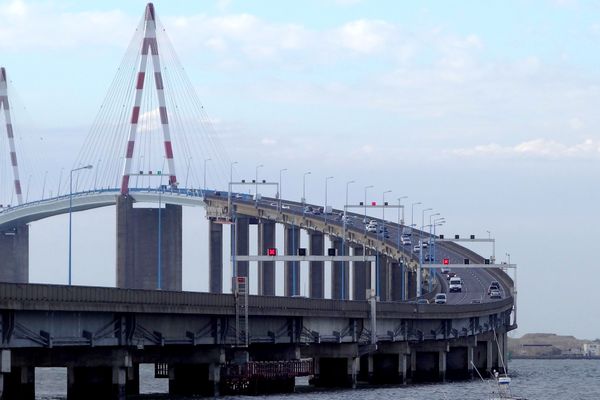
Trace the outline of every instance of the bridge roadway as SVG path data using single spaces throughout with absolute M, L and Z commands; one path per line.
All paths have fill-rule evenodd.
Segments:
M 257 201 L 247 194 L 232 193 L 232 202 L 242 214 L 275 220 L 278 222 L 291 223 L 307 229 L 320 230 L 332 236 L 344 237 L 343 226 L 341 218 L 343 211 L 335 209 L 333 215 L 306 213 L 304 207 L 318 208 L 318 206 L 291 201 L 264 197 Z M 413 245 L 406 246 L 400 245 L 399 236 L 405 226 L 386 220 L 385 224 L 389 232 L 389 238 L 384 238 L 381 234 L 365 232 L 364 215 L 348 212 L 349 220 L 346 234 L 349 243 L 361 245 L 396 259 L 402 259 L 414 269 L 419 259 L 419 254 L 413 251 Z M 196 189 L 130 189 L 130 193 L 136 202 L 156 203 L 160 202 L 184 206 L 197 206 L 216 205 L 226 210 L 227 205 L 227 192 L 211 191 L 204 192 Z M 0 231 L 31 222 L 69 212 L 70 196 L 64 195 L 59 197 L 51 198 L 5 209 L 0 212 Z M 461 277 L 464 281 L 462 293 L 448 293 L 448 303 L 453 304 L 471 303 L 474 299 L 484 302 L 492 301 L 487 295 L 487 289 L 492 280 L 500 281 L 503 298 L 510 294 L 512 282 L 503 272 L 479 269 L 461 271 Z M 116 200 L 120 194 L 118 189 L 105 189 L 103 190 L 73 193 L 71 211 L 77 212 L 116 204 Z M 483 263 L 483 257 L 470 250 L 451 242 L 437 242 L 436 247 L 436 262 L 448 257 L 451 263 L 462 263 L 464 258 L 468 258 L 474 263 Z M 413 229 L 413 244 L 417 244 L 420 238 L 429 238 L 431 234 Z M 384 222 L 379 218 L 368 216 L 369 220 L 377 220 L 380 227 Z M 437 288 L 447 288 L 442 278 Z

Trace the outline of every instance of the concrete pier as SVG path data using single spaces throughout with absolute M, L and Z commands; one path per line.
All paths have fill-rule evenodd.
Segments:
M 28 283 L 29 273 L 29 229 L 28 225 L 20 225 L 18 227 L 0 232 L 0 254 L 2 254 L 0 261 L 0 282 L 21 283 Z
M 212 220 L 209 220 L 209 287 L 209 293 L 223 293 L 223 224 L 216 223 Z
M 117 215 L 117 287 L 121 288 L 142 289 L 156 289 L 182 291 L 182 207 L 168 204 L 163 209 L 151 208 L 133 208 L 133 198 L 126 196 L 120 196 L 117 201 L 116 209 Z M 160 252 L 160 271 L 161 279 L 160 286 L 158 281 L 159 259 Z
M 260 295 L 275 296 L 275 261 L 263 261 L 259 262 L 258 271 L 258 294 Z M 267 249 L 276 247 L 276 225 L 273 221 L 261 220 L 258 225 L 258 249 L 257 254 L 262 255 L 267 255 Z
M 379 272 L 378 276 L 379 280 L 379 295 L 381 301 L 387 301 L 391 300 L 391 280 L 392 276 L 391 271 L 391 259 L 388 257 L 380 255 L 379 260 Z
M 335 261 L 332 262 L 331 283 L 332 287 L 331 291 L 332 299 L 349 299 L 350 292 L 349 262 Z M 343 243 L 342 239 L 338 238 L 332 238 L 332 245 L 336 250 L 336 255 L 349 255 L 349 246 Z
M 309 264 L 309 297 L 314 298 L 324 298 L 324 262 L 320 261 L 311 261 Z M 323 233 L 319 232 L 309 232 L 309 255 L 324 255 L 324 241 L 325 237 Z
M 289 262 L 285 262 L 284 279 L 285 286 L 284 290 L 285 296 L 300 295 L 300 262 L 294 261 Z M 284 247 L 285 255 L 297 255 L 300 244 L 300 229 L 298 226 L 286 225 L 284 229 Z
M 353 273 L 352 296 L 353 300 L 366 300 L 366 290 L 370 288 L 370 263 L 365 261 L 353 261 Z M 352 246 L 353 256 L 361 256 L 364 254 L 364 250 L 363 246 Z
M 35 367 L 11 367 L 10 358 L 10 351 L 6 350 L 1 350 L 2 355 L 0 362 L 0 399 L 5 400 L 35 400 Z
M 390 300 L 395 301 L 399 301 L 403 300 L 402 295 L 404 282 L 403 275 L 403 264 L 394 260 L 391 264 L 391 296 Z
M 249 228 L 250 218 L 243 216 L 237 216 L 231 233 L 232 237 L 231 243 L 235 250 L 235 254 L 240 255 L 249 255 Z M 248 276 L 249 268 L 249 261 L 236 261 L 236 271 L 233 272 L 238 276 Z

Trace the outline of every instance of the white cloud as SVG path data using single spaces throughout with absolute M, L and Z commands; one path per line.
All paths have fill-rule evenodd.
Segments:
M 358 20 L 347 23 L 338 30 L 340 44 L 344 47 L 360 53 L 371 53 L 383 50 L 385 47 L 394 30 L 392 24 L 382 21 Z
M 600 158 L 600 140 L 592 139 L 587 139 L 579 143 L 573 144 L 566 144 L 554 140 L 542 139 L 534 139 L 528 141 L 522 142 L 513 146 L 503 146 L 493 143 L 485 145 L 479 145 L 469 148 L 463 148 L 451 150 L 447 152 L 454 155 L 463 156 L 492 157 L 516 157 L 535 158 L 558 159 L 581 159 Z

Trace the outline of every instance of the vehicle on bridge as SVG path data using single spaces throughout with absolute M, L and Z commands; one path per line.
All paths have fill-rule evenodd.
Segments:
M 434 303 L 437 304 L 446 304 L 447 300 L 447 295 L 444 293 L 437 293 L 434 299 Z
M 449 292 L 462 292 L 462 280 L 460 277 L 456 276 L 452 278 L 450 278 L 449 287 Z

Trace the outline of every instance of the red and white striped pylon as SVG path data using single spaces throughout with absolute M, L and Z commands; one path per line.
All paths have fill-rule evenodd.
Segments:
M 152 58 L 154 72 L 155 84 L 158 98 L 160 119 L 163 133 L 165 153 L 169 170 L 169 185 L 174 186 L 177 184 L 171 139 L 164 90 L 159 53 L 158 45 L 156 37 L 156 24 L 154 7 L 152 3 L 148 3 L 145 10 L 144 27 L 144 36 L 141 48 L 141 56 L 136 85 L 136 90 L 127 145 L 125 161 L 121 186 L 121 194 L 127 194 L 129 190 L 129 182 L 131 171 L 138 121 L 140 114 L 140 108 L 144 85 L 148 55 L 149 51 Z
M 9 145 L 11 162 L 13 171 L 15 192 L 17 196 L 18 205 L 23 203 L 22 192 L 19 174 L 16 150 L 12 123 L 8 95 L 6 71 L 4 67 L 0 67 L 0 106 L 4 109 L 6 129 Z

